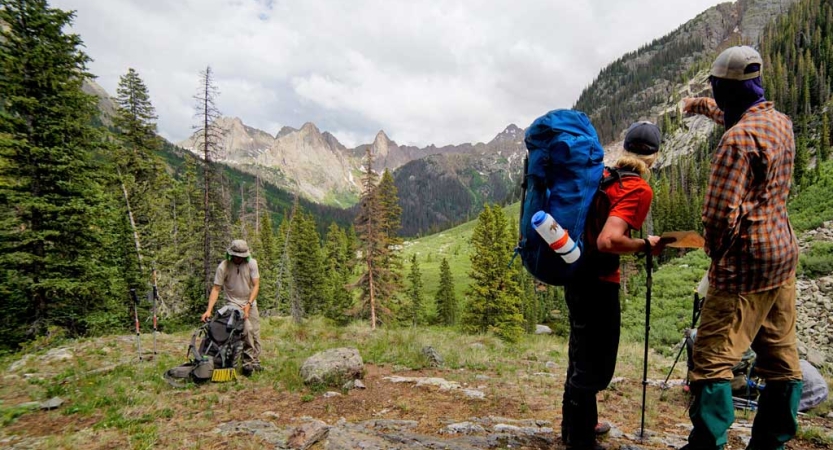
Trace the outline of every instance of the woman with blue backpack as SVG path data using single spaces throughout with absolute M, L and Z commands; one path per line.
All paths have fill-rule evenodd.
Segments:
M 606 168 L 587 217 L 584 240 L 585 246 L 581 267 L 575 277 L 564 286 L 570 321 L 569 360 L 562 409 L 562 438 L 568 449 L 587 450 L 604 448 L 596 440 L 597 435 L 609 430 L 609 425 L 599 423 L 596 399 L 596 394 L 607 387 L 614 373 L 619 342 L 621 315 L 619 299 L 620 279 L 619 255 L 650 251 L 657 255 L 661 250 L 660 236 L 649 236 L 644 239 L 631 237 L 631 231 L 641 229 L 650 209 L 653 193 L 647 181 L 650 176 L 650 169 L 657 158 L 661 140 L 660 129 L 650 122 L 638 122 L 630 126 L 625 137 L 623 154 L 612 168 Z

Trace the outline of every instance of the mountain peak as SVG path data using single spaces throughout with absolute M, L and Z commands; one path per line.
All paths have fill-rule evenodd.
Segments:
M 515 142 L 523 140 L 524 136 L 524 130 L 520 128 L 514 124 L 509 124 L 503 131 L 496 135 L 492 142 Z
M 304 123 L 300 130 L 306 132 L 311 133 L 320 134 L 320 130 L 318 128 L 314 123 L 310 122 L 305 122 L 307 123 Z
M 277 139 L 289 134 L 299 131 L 299 130 L 289 126 L 283 126 L 279 131 L 275 137 Z
M 390 138 L 387 135 L 384 131 L 385 130 L 379 130 L 376 135 L 374 141 L 374 143 L 379 142 L 391 142 Z

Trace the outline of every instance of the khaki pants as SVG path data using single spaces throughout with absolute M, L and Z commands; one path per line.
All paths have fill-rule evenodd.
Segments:
M 248 364 L 259 364 L 259 356 L 261 352 L 259 314 L 257 304 L 254 304 L 251 308 L 249 314 L 249 318 L 245 321 L 243 337 L 244 341 L 243 348 L 242 362 L 244 366 Z
M 739 363 L 744 352 L 751 346 L 756 353 L 756 372 L 768 381 L 802 380 L 796 344 L 796 287 L 794 278 L 782 286 L 762 292 L 751 294 L 730 293 L 709 288 L 701 316 L 701 324 L 698 328 L 693 350 L 694 367 L 691 373 L 691 381 L 722 380 L 731 380 L 733 376 L 731 369 Z

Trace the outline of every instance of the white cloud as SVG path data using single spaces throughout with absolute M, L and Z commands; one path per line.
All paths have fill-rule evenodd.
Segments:
M 370 142 L 380 128 L 399 143 L 419 145 L 487 141 L 511 122 L 523 127 L 549 109 L 572 106 L 580 92 L 607 63 L 653 39 L 664 35 L 719 0 L 526 0 L 515 2 L 491 0 L 427 0 L 423 1 L 371 0 L 53 0 L 51 6 L 78 11 L 73 30 L 81 35 L 94 62 L 89 67 L 103 87 L 114 94 L 120 76 L 133 66 L 146 81 L 159 117 L 159 131 L 174 142 L 188 137 L 193 122 L 193 96 L 196 91 L 200 70 L 211 64 L 221 93 L 216 102 L 224 115 L 240 117 L 249 125 L 274 133 L 284 124 L 297 128 L 309 121 L 334 134 L 347 146 Z

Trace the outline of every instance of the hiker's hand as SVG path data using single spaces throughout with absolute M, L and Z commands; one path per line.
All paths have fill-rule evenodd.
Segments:
M 689 115 L 693 115 L 692 109 L 694 103 L 696 99 L 691 97 L 687 97 L 682 99 L 683 104 L 682 111 L 684 114 Z
M 205 311 L 201 317 L 201 321 L 204 322 L 205 322 L 210 318 L 211 314 L 211 312 L 209 311 Z
M 251 304 L 247 303 L 246 303 L 243 308 L 243 318 L 248 320 L 251 307 Z
M 665 242 L 662 241 L 660 236 L 648 235 L 648 241 L 650 242 L 652 255 L 659 255 L 665 247 Z

